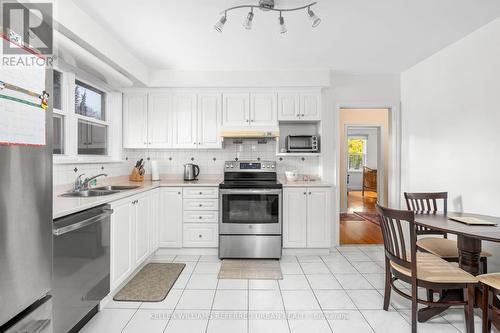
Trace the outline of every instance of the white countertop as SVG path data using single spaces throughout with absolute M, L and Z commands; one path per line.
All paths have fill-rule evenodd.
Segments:
M 99 179 L 97 186 L 113 185 L 140 186 L 136 189 L 123 191 L 113 194 L 103 196 L 79 198 L 69 197 L 60 197 L 61 194 L 71 189 L 70 185 L 57 186 L 54 188 L 53 207 L 53 218 L 55 219 L 75 213 L 101 205 L 106 204 L 156 188 L 161 187 L 216 187 L 223 181 L 223 176 L 202 177 L 196 181 L 185 181 L 181 178 L 175 177 L 162 177 L 160 181 L 156 181 L 146 180 L 142 183 L 129 181 L 127 177 L 116 177 Z M 320 180 L 302 181 L 288 182 L 283 177 L 278 180 L 286 187 L 329 187 L 333 185 Z

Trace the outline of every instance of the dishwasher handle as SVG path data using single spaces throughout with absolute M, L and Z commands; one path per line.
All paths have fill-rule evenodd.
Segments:
M 53 236 L 59 236 L 65 234 L 72 231 L 78 230 L 93 224 L 99 222 L 108 217 L 113 213 L 113 209 L 103 208 L 99 214 L 93 216 L 75 223 L 64 226 L 59 228 L 53 229 Z

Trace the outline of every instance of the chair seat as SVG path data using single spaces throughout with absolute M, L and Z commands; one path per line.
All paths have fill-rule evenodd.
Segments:
M 480 282 L 491 287 L 495 289 L 500 290 L 500 273 L 493 273 L 489 274 L 485 274 L 477 276 Z
M 428 253 L 417 252 L 417 278 L 424 281 L 436 283 L 477 283 L 479 279 L 468 273 L 456 266 L 435 255 Z M 392 268 L 401 273 L 411 278 L 411 269 L 403 267 L 391 261 L 390 263 Z
M 458 246 L 457 241 L 450 239 L 441 238 L 433 237 L 428 237 L 417 240 L 416 246 L 428 252 L 445 259 L 458 258 Z M 492 255 L 485 251 L 481 251 L 481 257 L 488 257 Z

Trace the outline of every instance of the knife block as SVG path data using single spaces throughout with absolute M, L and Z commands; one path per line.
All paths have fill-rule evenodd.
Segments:
M 139 170 L 139 168 L 134 167 L 130 176 L 129 175 L 129 179 L 130 181 L 139 182 L 143 182 L 144 180 L 144 175 L 141 176 Z

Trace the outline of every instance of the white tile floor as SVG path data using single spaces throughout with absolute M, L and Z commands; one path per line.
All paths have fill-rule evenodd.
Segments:
M 390 311 L 382 311 L 384 280 L 383 261 L 383 249 L 379 246 L 344 246 L 325 256 L 284 256 L 281 260 L 283 280 L 217 280 L 217 274 L 221 264 L 216 256 L 188 256 L 184 255 L 165 257 L 165 261 L 184 262 L 187 266 L 164 301 L 157 303 L 111 302 L 103 309 L 83 328 L 83 332 L 100 333 L 127 332 L 138 333 L 147 332 L 204 333 L 209 332 L 226 333 L 282 333 L 311 333 L 374 332 L 393 333 L 410 332 L 410 302 L 393 293 Z M 451 309 L 427 323 L 418 325 L 419 332 L 464 333 L 463 309 Z M 480 332 L 480 317 L 476 315 L 476 332 Z

